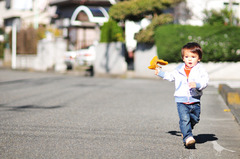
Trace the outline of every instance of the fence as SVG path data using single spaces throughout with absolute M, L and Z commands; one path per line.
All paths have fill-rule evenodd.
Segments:
M 37 41 L 38 43 L 37 37 L 38 39 L 37 35 L 37 31 L 35 30 L 31 27 L 27 29 L 24 29 L 20 30 L 17 34 L 17 54 L 36 54 L 37 52 Z

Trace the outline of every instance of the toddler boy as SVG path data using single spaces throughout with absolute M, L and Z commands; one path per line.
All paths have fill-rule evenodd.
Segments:
M 202 49 L 199 44 L 195 42 L 191 42 L 183 46 L 181 50 L 181 55 L 184 62 L 177 67 L 174 71 L 170 72 L 165 72 L 158 68 L 155 69 L 155 75 L 157 75 L 168 81 L 175 81 L 175 91 L 174 95 L 177 106 L 179 118 L 179 124 L 183 139 L 184 145 L 188 148 L 194 146 L 196 141 L 193 137 L 192 131 L 195 125 L 199 122 L 200 118 L 200 99 L 202 95 L 202 90 L 207 87 L 208 82 L 209 78 L 207 73 L 200 63 L 199 63 L 202 57 Z

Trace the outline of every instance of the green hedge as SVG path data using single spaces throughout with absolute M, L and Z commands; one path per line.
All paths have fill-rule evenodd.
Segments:
M 116 21 L 110 19 L 107 23 L 106 21 L 101 28 L 101 33 L 100 42 L 112 42 L 121 41 L 123 42 L 124 40 L 123 35 L 123 31 L 121 27 L 119 26 L 118 25 Z
M 201 46 L 204 52 L 202 60 L 203 62 L 214 61 L 212 62 L 227 61 L 240 61 L 240 47 L 239 43 L 240 39 L 240 28 L 232 26 L 210 26 L 208 25 L 200 27 L 201 26 L 177 25 L 163 25 L 156 28 L 155 33 L 155 43 L 157 47 L 158 53 L 159 58 L 161 58 L 170 62 L 178 62 L 182 61 L 181 56 L 181 50 L 182 46 L 189 42 L 198 42 Z

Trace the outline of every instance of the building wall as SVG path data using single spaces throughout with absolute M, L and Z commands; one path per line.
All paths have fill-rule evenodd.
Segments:
M 4 24 L 3 15 L 5 11 L 5 2 L 4 1 L 0 1 L 0 27 L 3 27 Z
M 125 36 L 126 46 L 128 51 L 132 51 L 136 49 L 137 45 L 137 41 L 134 38 L 135 34 L 139 32 L 142 29 L 146 28 L 151 22 L 151 21 L 145 18 L 141 20 L 142 21 L 137 22 L 126 20 L 125 25 Z
M 77 31 L 78 29 L 77 34 L 77 49 L 80 49 L 85 47 L 88 46 L 92 45 L 94 42 L 99 37 L 97 37 L 98 35 L 95 29 L 96 28 L 78 28 Z

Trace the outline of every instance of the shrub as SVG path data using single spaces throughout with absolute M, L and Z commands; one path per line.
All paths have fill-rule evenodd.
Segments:
M 238 19 L 235 15 L 234 17 L 234 11 L 230 9 L 226 8 L 223 9 L 219 11 L 213 9 L 209 11 L 210 10 L 204 10 L 205 17 L 204 20 L 204 24 L 215 25 L 237 25 L 239 22 L 239 17 Z
M 124 41 L 123 35 L 123 31 L 121 27 L 119 26 L 118 25 L 116 21 L 110 19 L 108 22 L 104 23 L 102 27 L 101 28 L 101 35 L 100 42 L 109 42 Z
M 177 25 L 164 25 L 157 28 L 155 34 L 155 39 L 159 57 L 170 62 L 178 62 L 182 61 L 180 52 L 183 45 L 187 43 L 192 41 L 197 42 L 202 46 L 204 54 L 202 60 L 203 62 L 214 61 L 212 62 L 227 61 L 240 61 L 240 47 L 238 43 L 240 41 L 240 37 L 235 35 L 240 35 L 240 28 L 232 26 L 210 26 L 208 25 L 200 27 L 201 26 Z

